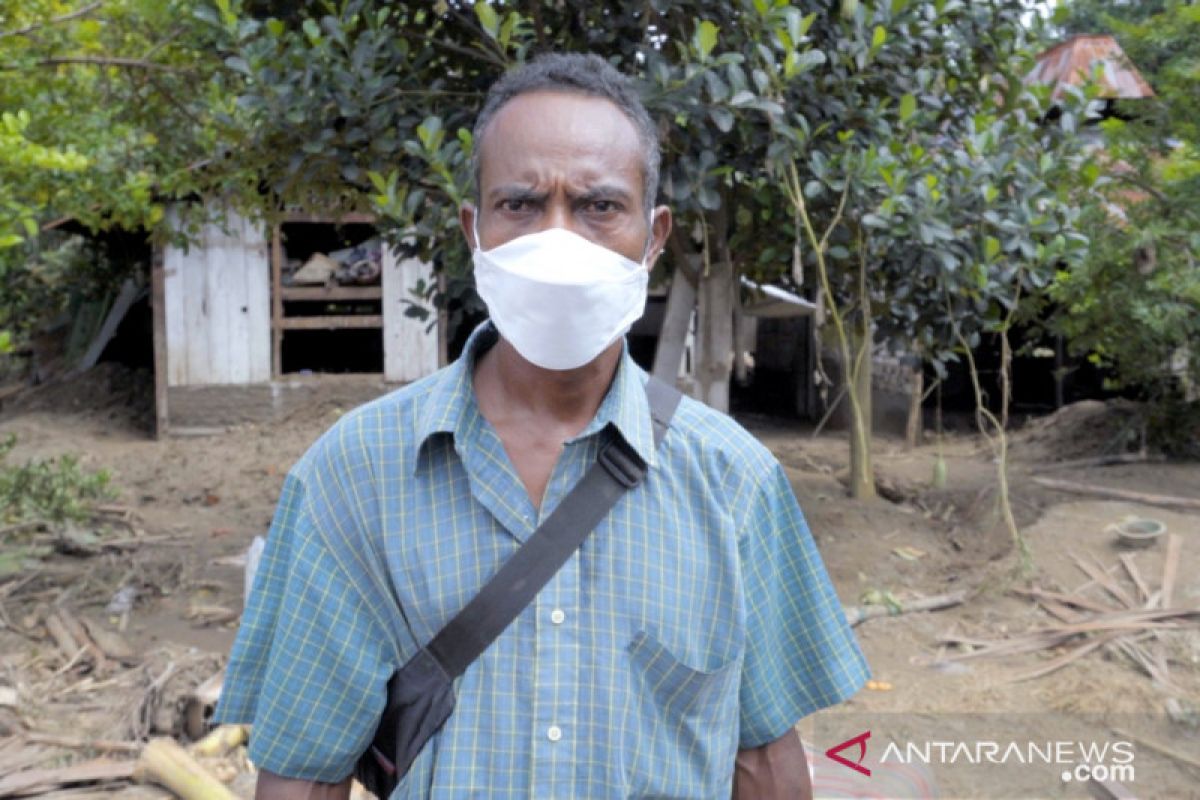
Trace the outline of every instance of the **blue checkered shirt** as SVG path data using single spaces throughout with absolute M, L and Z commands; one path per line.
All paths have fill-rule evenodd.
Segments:
M 729 798 L 736 750 L 775 741 L 805 715 L 846 698 L 860 688 L 868 672 L 787 480 L 771 453 L 728 417 L 685 397 L 660 448 L 654 449 L 643 372 L 625 355 L 592 423 L 563 446 L 538 514 L 494 431 L 478 410 L 472 386 L 472 362 L 496 336 L 487 324 L 474 333 L 461 359 L 441 371 L 350 412 L 314 444 L 289 473 L 230 661 L 217 716 L 220 721 L 253 723 L 250 756 L 259 767 L 289 777 L 334 783 L 346 777 L 374 734 L 390 675 L 462 608 L 550 513 L 595 460 L 603 436 L 620 435 L 651 465 L 645 482 L 626 494 L 528 608 L 456 683 L 457 707 L 394 792 L 392 798 Z

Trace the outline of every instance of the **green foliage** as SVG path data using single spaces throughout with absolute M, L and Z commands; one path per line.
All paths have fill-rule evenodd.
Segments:
M 1052 323 L 1076 351 L 1114 369 L 1114 386 L 1140 386 L 1148 396 L 1171 404 L 1183 389 L 1200 386 L 1200 83 L 1197 79 L 1200 56 L 1200 5 L 1178 2 L 1124 3 L 1076 0 L 1061 9 L 1060 19 L 1069 30 L 1112 34 L 1157 94 L 1152 99 L 1117 101 L 1114 115 L 1103 123 L 1104 150 L 1097 160 L 1100 168 L 1082 178 L 1094 199 L 1083 218 L 1084 228 L 1095 242 L 1087 261 L 1058 273 L 1050 291 L 1061 310 Z
M 6 111 L 0 119 L 0 244 L 11 246 L 36 236 L 39 226 L 54 219 L 73 218 L 92 229 L 154 227 L 164 214 L 156 194 L 187 191 L 192 185 L 189 166 L 211 155 L 221 139 L 214 115 L 224 104 L 209 30 L 190 21 L 195 4 L 188 1 L 111 0 L 101 5 L 61 0 L 4 0 L 0 5 L 0 107 Z
M 125 273 L 102 249 L 83 237 L 49 232 L 31 243 L 21 245 L 13 249 L 11 258 L 0 259 L 0 283 L 5 289 L 0 295 L 0 329 L 8 333 L 10 343 L 24 341 L 42 325 L 72 308 L 75 303 L 85 298 L 101 298 L 113 294 Z M 6 351 L 0 345 L 0 356 Z
M 96 284 L 87 273 L 96 261 L 76 261 L 82 272 L 58 268 L 60 234 L 42 230 L 70 221 L 91 232 L 115 228 L 156 231 L 164 218 L 164 200 L 238 182 L 238 171 L 222 169 L 216 186 L 202 168 L 221 156 L 221 149 L 237 139 L 230 77 L 217 54 L 212 28 L 193 18 L 197 5 L 193 0 L 107 0 L 103 4 L 76 0 L 0 0 L 0 203 L 0 279 L 6 288 L 0 303 L 0 327 L 14 341 L 61 306 L 61 298 Z M 54 296 L 49 307 L 40 304 L 48 292 Z M 52 287 L 45 284 L 51 277 L 62 282 Z
M 64 455 L 48 459 L 32 460 L 23 465 L 12 465 L 5 462 L 16 443 L 16 437 L 11 435 L 0 442 L 0 520 L 7 524 L 29 521 L 43 521 L 55 523 L 86 521 L 91 515 L 95 503 L 112 497 L 109 474 L 103 470 L 89 472 L 82 469 L 74 456 Z
M 441 287 L 423 286 L 417 299 L 450 310 L 451 319 L 478 310 L 467 251 L 458 228 L 457 205 L 471 198 L 471 124 L 488 85 L 505 70 L 547 49 L 598 52 L 634 78 L 664 137 L 663 197 L 676 211 L 673 260 L 733 261 L 735 274 L 812 289 L 814 263 L 781 176 L 793 164 L 813 218 L 823 227 L 840 215 L 826 244 L 837 302 L 850 311 L 871 309 L 881 340 L 906 348 L 915 342 L 936 362 L 953 356 L 952 320 L 967 326 L 969 337 L 1002 324 L 1004 305 L 1045 285 L 1047 265 L 1073 257 L 1081 245 L 1060 179 L 1079 165 L 1071 146 L 1080 117 L 1074 109 L 1048 130 L 1038 126 L 1049 99 L 1020 82 L 1039 43 L 1025 27 L 1022 0 L 911 2 L 815 2 L 684 0 L 618 4 L 547 0 L 500 4 L 459 0 L 391 3 L 357 0 L 287 4 L 263 0 L 154 4 L 124 0 L 106 8 L 103 25 L 89 16 L 45 28 L 46 39 L 16 36 L 22 79 L 36 87 L 49 73 L 37 65 L 55 53 L 142 53 L 175 24 L 182 32 L 155 51 L 169 70 L 81 67 L 82 93 L 116 92 L 66 138 L 50 135 L 56 116 L 45 101 L 30 116 L 29 141 L 87 158 L 83 176 L 94 174 L 117 141 L 126 143 L 121 179 L 64 180 L 60 170 L 47 173 L 45 198 L 26 205 L 70 209 L 93 221 L 150 224 L 156 196 L 214 195 L 267 217 L 290 206 L 317 211 L 375 210 L 391 242 L 432 262 L 440 273 Z M 46 19 L 76 6 L 39 0 L 5 26 Z M 88 186 L 111 197 L 90 207 L 77 186 L 57 200 L 68 184 Z M 860 258 L 870 265 L 865 287 L 857 280 Z M 140 194 L 129 184 L 129 175 L 143 175 Z M 13 107 L 30 106 L 28 86 Z M 186 169 L 203 152 L 204 169 Z M 101 121 L 120 123 L 99 136 Z M 166 124 L 188 135 L 167 137 Z

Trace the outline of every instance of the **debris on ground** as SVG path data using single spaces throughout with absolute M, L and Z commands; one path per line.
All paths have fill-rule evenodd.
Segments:
M 1047 675 L 1102 647 L 1124 656 L 1166 691 L 1177 694 L 1183 693 L 1172 681 L 1163 644 L 1165 635 L 1175 632 L 1200 630 L 1200 608 L 1175 606 L 1174 592 L 1182 540 L 1178 534 L 1170 534 L 1159 587 L 1153 591 L 1140 572 L 1131 553 L 1123 553 L 1118 563 L 1129 580 L 1130 586 L 1123 586 L 1111 569 L 1078 556 L 1071 557 L 1089 581 L 1074 592 L 1062 592 L 1036 587 L 1013 591 L 1030 598 L 1059 623 L 998 639 L 983 639 L 956 634 L 946 634 L 941 643 L 958 647 L 960 652 L 939 655 L 936 662 L 953 662 L 984 657 L 1008 656 L 1068 648 L 1041 666 L 1015 675 L 1010 681 L 1022 681 Z M 1103 592 L 1103 600 L 1084 594 L 1085 588 Z

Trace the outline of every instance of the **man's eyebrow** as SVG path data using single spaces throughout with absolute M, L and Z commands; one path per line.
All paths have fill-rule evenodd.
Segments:
M 528 186 L 509 184 L 499 186 L 492 189 L 488 194 L 489 200 L 502 199 L 506 200 L 533 201 L 540 201 L 545 199 L 546 195 L 544 192 L 538 192 Z
M 586 202 L 598 200 L 610 200 L 615 199 L 629 201 L 632 197 L 631 192 L 623 186 L 614 184 L 601 184 L 591 187 L 576 195 L 575 199 L 580 202 Z

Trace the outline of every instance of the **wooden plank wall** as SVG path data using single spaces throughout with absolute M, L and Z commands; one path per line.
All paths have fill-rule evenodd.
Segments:
M 434 280 L 431 266 L 417 259 L 399 259 L 391 249 L 385 246 L 383 256 L 383 292 L 384 378 L 390 382 L 410 382 L 435 372 L 439 364 L 439 325 L 433 324 L 435 316 L 423 321 L 406 315 L 409 304 L 403 301 L 414 298 L 410 291 L 422 278 L 427 284 Z
M 167 386 L 261 383 L 271 380 L 270 288 L 266 238 L 261 226 L 231 213 L 223 224 L 206 224 L 190 250 L 168 245 L 164 254 L 164 303 L 166 315 Z

